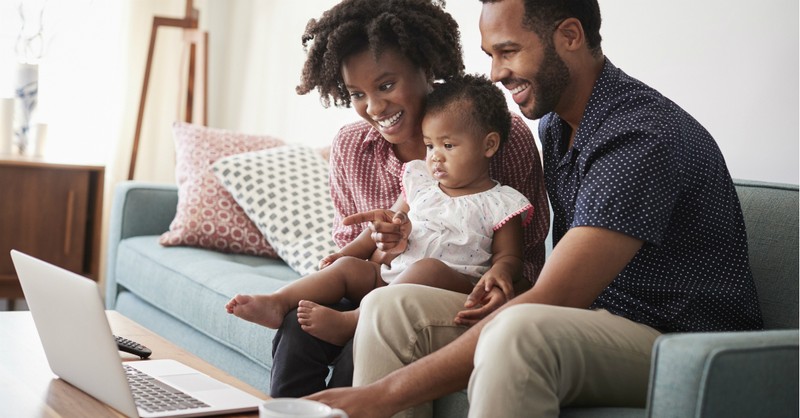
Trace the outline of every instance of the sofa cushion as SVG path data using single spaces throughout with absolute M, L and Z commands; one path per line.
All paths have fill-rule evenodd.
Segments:
M 792 344 L 755 347 L 720 348 L 714 351 L 707 360 L 703 373 L 704 384 L 701 389 L 700 398 L 699 415 L 705 417 L 733 417 L 737 416 L 752 417 L 778 417 L 798 407 L 798 381 L 795 374 L 789 379 L 779 378 L 787 375 L 786 370 L 798 370 L 798 346 L 796 340 Z
M 271 149 L 236 155 L 221 159 L 212 165 L 212 169 L 225 187 L 263 233 L 282 259 L 293 269 L 303 275 L 318 271 L 318 261 L 339 250 L 332 238 L 332 222 L 335 214 L 328 181 L 328 165 L 317 150 L 301 146 L 284 146 Z
M 161 244 L 168 246 L 193 246 L 225 252 L 277 257 L 273 248 L 243 211 L 218 181 L 211 171 L 211 164 L 222 157 L 283 145 L 282 141 L 271 136 L 252 135 L 179 122 L 172 127 L 176 150 L 176 178 L 178 186 L 178 198 L 177 212 L 169 228 L 160 238 Z
M 756 286 L 764 323 L 765 329 L 785 329 L 798 327 L 798 222 L 798 186 L 739 180 L 735 182 L 744 217 L 747 234 L 751 268 Z
M 770 413 L 775 406 L 785 410 L 786 405 L 797 405 L 797 348 L 798 330 L 771 330 L 767 331 L 676 333 L 662 335 L 656 340 L 653 351 L 648 398 L 649 417 L 679 417 L 778 416 Z M 742 403 L 750 403 L 749 407 L 742 406 L 737 414 L 716 414 L 727 408 L 718 401 L 732 406 Z M 767 399 L 775 405 L 764 405 Z M 754 413 L 752 407 L 763 413 Z M 701 411 L 716 412 L 705 414 Z
M 213 339 L 240 352 L 252 360 L 269 368 L 271 364 L 271 343 L 275 331 L 238 318 L 226 312 L 224 306 L 236 293 L 270 293 L 298 278 L 298 274 L 280 260 L 246 255 L 229 254 L 191 247 L 164 247 L 159 244 L 157 236 L 139 236 L 123 240 L 119 245 L 116 271 L 117 283 L 150 304 L 159 308 Z

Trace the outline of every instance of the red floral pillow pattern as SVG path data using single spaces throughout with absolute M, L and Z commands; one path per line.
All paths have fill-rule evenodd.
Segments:
M 161 235 L 159 242 L 165 246 L 194 246 L 222 252 L 247 254 L 277 258 L 277 254 L 261 232 L 218 180 L 211 170 L 211 165 L 219 159 L 237 154 L 271 148 L 285 144 L 281 140 L 269 136 L 245 134 L 176 121 L 173 126 L 173 133 L 176 149 L 176 177 L 178 188 L 178 200 L 177 211 L 168 231 Z

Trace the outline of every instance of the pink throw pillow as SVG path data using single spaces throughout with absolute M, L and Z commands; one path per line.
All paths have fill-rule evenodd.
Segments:
M 277 254 L 259 230 L 211 171 L 211 165 L 219 159 L 233 155 L 276 147 L 285 144 L 280 140 L 271 136 L 245 134 L 176 121 L 173 125 L 173 133 L 176 149 L 176 177 L 178 188 L 178 202 L 176 214 L 168 231 L 161 235 L 159 242 L 165 246 L 192 246 L 230 253 L 237 253 L 278 258 Z

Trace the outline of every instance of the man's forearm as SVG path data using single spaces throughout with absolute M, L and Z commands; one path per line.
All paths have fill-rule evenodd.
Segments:
M 481 329 L 504 310 L 521 302 L 516 297 L 477 323 L 455 340 L 437 351 L 393 372 L 372 384 L 380 387 L 380 393 L 386 393 L 386 403 L 391 406 L 393 414 L 423 403 L 434 400 L 467 387 L 474 366 L 473 359 Z
M 485 320 L 477 324 L 451 343 L 437 351 L 432 355 L 426 356 L 386 376 L 372 385 L 380 386 L 381 392 L 387 394 L 386 398 L 394 413 L 434 400 L 467 387 L 473 367 L 473 360 L 476 344 Z

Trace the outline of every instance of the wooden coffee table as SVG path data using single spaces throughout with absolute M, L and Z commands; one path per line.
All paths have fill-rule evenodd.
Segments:
M 0 407 L 2 416 L 15 417 L 55 417 L 62 418 L 81 417 L 122 417 L 118 412 L 60 379 L 50 370 L 30 312 L 0 312 Z M 177 360 L 263 399 L 269 399 L 268 396 L 171 343 L 115 311 L 107 311 L 113 334 L 139 342 L 153 350 L 152 358 L 167 358 Z M 138 360 L 136 356 L 121 352 L 121 361 Z M 239 417 L 258 417 L 258 411 L 246 414 L 228 415 Z M 64 341 L 64 349 L 69 351 L 69 341 Z

